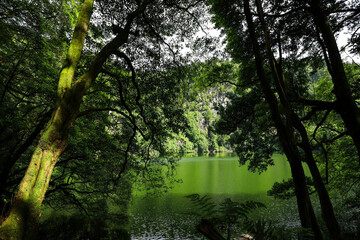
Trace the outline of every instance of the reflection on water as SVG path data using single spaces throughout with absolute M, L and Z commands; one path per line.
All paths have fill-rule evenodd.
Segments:
M 236 155 L 229 153 L 225 154 L 223 153 L 212 156 L 189 157 L 187 156 L 182 159 L 177 170 L 177 176 L 183 180 L 183 184 L 177 184 L 171 192 L 165 196 L 157 198 L 144 198 L 141 196 L 134 196 L 134 200 L 131 209 L 131 213 L 133 217 L 132 226 L 132 233 L 133 239 L 205 239 L 194 230 L 199 219 L 195 216 L 187 213 L 191 212 L 191 203 L 185 196 L 193 193 L 206 194 L 212 196 L 218 203 L 226 197 L 230 197 L 234 201 L 239 201 L 254 200 L 263 202 L 267 205 L 267 209 L 254 213 L 254 217 L 282 221 L 286 224 L 298 225 L 297 216 L 297 211 L 293 201 L 288 201 L 274 200 L 265 193 L 270 189 L 274 182 L 289 178 L 291 174 L 287 161 L 282 155 L 274 155 L 275 166 L 270 166 L 267 172 L 261 174 L 249 172 L 246 166 L 240 167 Z
M 274 182 L 283 180 L 291 177 L 291 174 L 288 163 L 282 155 L 274 155 L 275 162 L 275 166 L 270 166 L 267 171 L 261 174 L 249 172 L 246 166 L 239 167 L 238 158 L 232 153 L 225 154 L 223 153 L 211 157 L 207 156 L 187 158 L 182 159 L 179 167 L 177 171 L 179 176 L 183 181 L 183 183 L 178 185 L 173 189 L 172 193 L 183 194 L 190 194 L 194 193 L 205 194 L 252 194 L 263 193 L 270 189 Z

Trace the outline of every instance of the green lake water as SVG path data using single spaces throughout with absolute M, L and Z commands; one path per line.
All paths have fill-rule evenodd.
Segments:
M 133 201 L 130 211 L 132 216 L 132 239 L 144 240 L 153 239 L 204 239 L 201 235 L 196 232 L 195 228 L 199 218 L 187 213 L 192 211 L 192 206 L 189 200 L 184 196 L 195 193 L 211 196 L 215 201 L 219 202 L 224 198 L 229 197 L 234 201 L 242 201 L 251 200 L 260 201 L 266 204 L 267 208 L 258 212 L 254 213 L 254 217 L 272 220 L 276 220 L 279 224 L 283 224 L 297 226 L 299 225 L 295 200 L 286 201 L 282 200 L 275 200 L 271 197 L 267 196 L 267 192 L 275 182 L 290 178 L 291 174 L 289 166 L 284 156 L 277 154 L 273 156 L 275 162 L 275 166 L 270 166 L 267 171 L 261 174 L 249 172 L 246 166 L 239 167 L 238 158 L 235 153 L 219 153 L 212 156 L 206 155 L 194 157 L 195 156 L 187 156 L 183 157 L 177 169 L 177 177 L 182 179 L 183 183 L 175 185 L 173 189 L 167 194 L 160 197 L 144 198 L 143 194 L 135 195 Z

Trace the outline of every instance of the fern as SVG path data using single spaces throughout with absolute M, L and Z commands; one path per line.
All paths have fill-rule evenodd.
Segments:
M 192 195 L 185 196 L 190 199 L 192 203 L 196 206 L 197 210 L 195 213 L 195 215 L 197 215 L 205 219 L 213 218 L 216 217 L 217 214 L 216 205 L 210 197 L 206 195 L 202 196 L 202 197 L 198 194 L 192 194 Z
M 248 214 L 252 211 L 258 208 L 266 208 L 265 204 L 264 204 L 260 202 L 252 201 L 246 201 L 245 203 L 241 203 L 240 206 L 242 215 L 246 218 L 247 218 Z
M 234 225 L 239 223 L 242 219 L 243 227 L 257 240 L 271 239 L 274 240 L 284 240 L 291 239 L 296 236 L 301 236 L 302 239 L 309 239 L 313 238 L 312 230 L 302 228 L 292 229 L 286 229 L 285 227 L 277 226 L 270 221 L 262 220 L 250 221 L 248 216 L 253 210 L 266 207 L 263 203 L 254 201 L 248 201 L 241 203 L 233 201 L 229 198 L 224 199 L 219 205 L 215 204 L 211 197 L 206 195 L 202 196 L 198 194 L 194 194 L 186 196 L 192 202 L 196 209 L 192 214 L 199 216 L 204 220 L 210 221 L 206 223 L 220 228 L 222 231 L 227 233 L 227 239 L 231 239 L 231 234 Z
M 225 199 L 220 203 L 218 207 L 208 195 L 201 196 L 198 194 L 192 194 L 185 197 L 189 198 L 196 208 L 195 215 L 199 216 L 203 219 L 209 220 L 214 224 L 220 226 L 220 228 L 227 232 L 227 239 L 231 239 L 231 233 L 233 226 L 237 224 L 242 220 L 248 220 L 248 214 L 253 210 L 262 207 L 266 207 L 263 203 L 252 201 L 248 201 L 241 203 L 233 201 L 229 198 Z
M 252 221 L 246 221 L 245 224 L 246 229 L 251 233 L 256 240 L 274 239 L 280 239 L 276 237 L 278 236 L 274 236 L 274 231 L 275 229 L 271 222 L 266 221 L 261 219 L 262 220 Z

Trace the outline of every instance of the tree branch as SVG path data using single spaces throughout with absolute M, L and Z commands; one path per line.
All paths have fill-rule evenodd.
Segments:
M 125 152 L 125 158 L 122 168 L 119 172 L 117 177 L 111 181 L 114 181 L 112 182 L 116 184 L 119 180 L 124 172 L 125 172 L 127 164 L 128 164 L 128 157 L 130 149 L 132 143 L 135 138 L 136 134 L 136 129 L 135 126 L 133 129 L 133 133 L 130 138 Z

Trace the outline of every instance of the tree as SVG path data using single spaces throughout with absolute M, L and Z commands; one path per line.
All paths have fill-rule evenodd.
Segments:
M 2 238 L 11 239 L 23 239 L 26 235 L 31 239 L 36 231 L 37 224 L 40 213 L 40 207 L 46 193 L 52 172 L 59 156 L 64 151 L 67 144 L 67 139 L 68 129 L 75 119 L 82 97 L 86 91 L 85 82 L 90 80 L 89 76 L 71 86 L 73 76 L 80 57 L 92 11 L 93 1 L 85 1 L 79 14 L 78 21 L 75 28 L 73 40 L 70 45 L 68 56 L 61 72 L 61 76 L 59 81 L 57 103 L 53 114 L 43 133 L 35 150 L 26 174 L 21 183 L 16 197 L 16 201 L 12 208 L 9 217 L 2 223 Z
M 316 25 L 322 34 L 322 39 L 325 46 L 326 47 L 323 52 L 324 56 L 327 60 L 326 62 L 330 74 L 331 74 L 334 85 L 334 93 L 336 97 L 337 103 L 336 109 L 342 118 L 349 133 L 353 140 L 358 152 L 359 158 L 359 164 L 360 162 L 360 111 L 351 93 L 349 83 L 346 76 L 343 64 L 335 38 L 325 12 L 325 10 L 320 0 L 312 0 L 310 4 L 310 8 Z
M 54 1 L 51 5 L 46 1 L 37 1 L 33 4 L 29 4 L 25 1 L 3 1 L 1 5 L 0 17 L 1 25 L 1 40 L 0 44 L 1 58 L 0 70 L 1 78 L 0 89 L 1 93 L 0 106 L 0 130 L 1 157 L 0 184 L 1 206 L 3 210 L 4 201 L 9 201 L 13 193 L 8 190 L 15 187 L 20 174 L 25 173 L 20 163 L 28 160 L 33 145 L 44 126 L 51 116 L 52 103 L 55 101 L 57 76 L 67 43 L 66 32 L 72 27 L 71 15 L 75 14 L 78 6 L 74 3 L 73 8 L 69 9 L 67 5 L 60 1 Z M 59 13 L 54 15 L 55 8 Z
M 33 239 L 40 214 L 40 207 L 44 199 L 52 173 L 60 155 L 64 152 L 68 144 L 68 133 L 79 113 L 80 107 L 86 92 L 92 86 L 99 75 L 103 73 L 115 77 L 105 68 L 111 60 L 111 55 L 124 61 L 131 74 L 131 82 L 136 96 L 133 103 L 137 105 L 136 116 L 131 110 L 126 108 L 126 104 L 122 104 L 128 113 L 123 115 L 131 121 L 133 132 L 129 138 L 134 138 L 136 132 L 144 134 L 139 128 L 137 122 L 148 123 L 147 119 L 157 115 L 156 111 L 148 112 L 146 117 L 140 102 L 141 98 L 134 69 L 141 66 L 145 71 L 147 63 L 141 62 L 141 57 L 132 54 L 136 52 L 142 52 L 160 70 L 170 62 L 176 62 L 176 55 L 173 47 L 166 42 L 166 36 L 173 35 L 176 31 L 182 38 L 187 36 L 196 28 L 190 28 L 176 20 L 181 19 L 193 26 L 198 23 L 197 18 L 202 11 L 192 11 L 193 7 L 201 3 L 201 1 L 185 1 L 177 3 L 160 2 L 149 0 L 124 3 L 102 1 L 94 5 L 94 0 L 85 0 L 82 4 L 77 20 L 68 52 L 60 73 L 55 107 L 50 120 L 43 131 L 33 154 L 25 175 L 21 182 L 16 198 L 9 215 L 1 227 L 1 237 L 5 239 Z M 90 18 L 94 10 L 105 14 L 98 14 L 93 28 L 94 36 L 99 35 L 103 41 L 110 39 L 105 45 L 100 41 L 93 42 L 99 51 L 86 68 L 86 70 L 78 69 L 79 62 L 85 49 L 84 45 L 87 32 L 91 23 Z M 170 49 L 170 56 L 160 57 L 156 51 L 165 48 Z M 124 101 L 122 82 L 118 80 L 120 91 L 119 101 Z M 133 55 L 133 60 L 131 61 L 127 54 Z M 119 51 L 120 46 L 126 51 Z M 111 25 L 105 24 L 108 20 Z M 150 121 L 149 128 L 153 126 Z M 107 15 L 107 10 L 112 13 Z M 131 62 L 136 62 L 135 67 Z
M 233 44 L 238 45 L 240 38 L 238 33 L 242 31 L 236 23 L 244 19 L 240 17 L 240 13 L 243 10 L 246 17 L 246 22 L 248 27 L 247 31 L 250 36 L 243 37 L 246 43 L 252 43 L 253 53 L 255 57 L 255 68 L 260 84 L 260 89 L 262 89 L 269 107 L 272 119 L 276 127 L 278 136 L 284 151 L 290 163 L 292 174 L 294 179 L 299 213 L 302 225 L 305 228 L 312 228 L 317 238 L 322 239 L 320 231 L 312 208 L 305 182 L 305 177 L 301 163 L 301 159 L 296 147 L 291 142 L 295 142 L 293 130 L 283 122 L 278 106 L 278 102 L 271 88 L 265 72 L 264 70 L 262 57 L 259 46 L 258 39 L 256 35 L 249 4 L 249 1 L 245 1 L 240 5 L 235 5 L 236 7 L 231 6 L 231 4 L 226 4 L 218 2 L 211 2 L 213 5 L 212 9 L 215 13 L 215 20 L 222 26 L 229 30 L 231 37 L 229 35 L 229 44 L 234 50 L 235 56 L 242 60 L 245 54 L 247 59 L 253 59 L 249 53 L 242 48 L 234 47 Z M 230 14 L 237 19 L 227 19 L 223 17 Z
M 314 180 L 315 187 L 318 193 L 322 209 L 323 217 L 332 238 L 337 239 L 343 239 L 341 231 L 333 210 L 333 207 L 319 171 L 314 158 L 306 130 L 300 119 L 297 114 L 293 111 L 289 101 L 286 93 L 287 91 L 285 84 L 285 80 L 283 76 L 281 76 L 281 66 L 277 66 L 273 53 L 272 53 L 269 36 L 264 18 L 261 1 L 256 1 L 258 11 L 265 38 L 266 43 L 266 47 L 268 55 L 268 60 L 271 66 L 271 69 L 279 97 L 281 102 L 285 109 L 285 115 L 293 121 L 293 128 L 297 130 L 301 136 L 301 147 L 305 153 L 305 160 L 310 170 Z
M 284 152 L 289 160 L 295 184 L 295 192 L 297 196 L 300 218 L 304 227 L 312 227 L 317 239 L 321 237 L 321 233 L 317 225 L 317 221 L 313 212 L 307 190 L 303 171 L 301 171 L 301 162 L 303 158 L 299 151 L 297 142 L 300 142 L 299 146 L 303 149 L 305 156 L 304 160 L 306 161 L 310 168 L 321 203 L 323 216 L 331 235 L 335 239 L 340 239 L 342 238 L 339 226 L 333 212 L 333 208 L 328 194 L 314 159 L 306 130 L 299 117 L 293 109 L 297 109 L 291 105 L 291 99 L 294 95 L 287 86 L 288 82 L 284 78 L 282 66 L 282 43 L 280 38 L 271 39 L 267 26 L 267 23 L 275 25 L 271 32 L 277 34 L 276 23 L 270 21 L 266 22 L 264 16 L 261 1 L 255 1 L 257 12 L 252 14 L 249 1 L 244 1 L 243 5 L 238 3 L 233 5 L 229 4 L 229 8 L 216 2 L 212 2 L 215 13 L 215 20 L 220 26 L 224 27 L 228 35 L 228 44 L 234 53 L 233 56 L 237 59 L 247 59 L 252 58 L 246 54 L 246 44 L 252 44 L 257 74 L 259 78 L 261 88 L 264 94 Z M 244 20 L 239 16 L 229 20 L 229 16 L 235 16 L 237 15 L 245 15 L 246 19 L 248 36 L 242 34 L 242 26 L 238 23 Z M 272 50 L 275 41 L 279 46 L 279 63 L 275 58 Z M 262 56 L 264 51 L 271 71 L 264 67 Z M 270 72 L 274 82 L 275 92 L 269 82 L 266 71 Z M 254 15 L 258 16 L 258 21 L 253 20 Z M 259 41 L 260 32 L 262 32 L 263 38 Z M 248 60 L 244 60 L 248 63 L 242 62 L 245 66 L 249 65 Z M 287 15 L 287 12 L 283 15 L 279 13 L 280 18 Z M 281 108 L 278 107 L 278 101 L 280 102 Z M 278 100 L 274 92 L 279 96 Z M 245 143 L 250 141 L 244 139 Z M 261 166 L 258 162 L 256 166 Z M 265 137 L 260 140 L 264 141 Z M 252 114 L 250 110 L 248 114 Z M 270 150 L 267 155 L 272 152 Z M 244 9 L 242 13 L 242 6 Z

